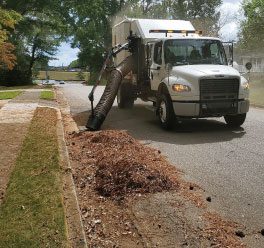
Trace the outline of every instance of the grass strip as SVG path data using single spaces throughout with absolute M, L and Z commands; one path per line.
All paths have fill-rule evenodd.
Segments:
M 262 105 L 264 106 L 264 80 L 254 80 L 250 81 L 250 99 L 251 103 L 255 104 Z
M 66 228 L 66 223 L 62 195 L 62 178 L 59 166 L 59 157 L 56 130 L 56 123 L 57 119 L 56 110 L 45 108 L 38 108 L 35 113 L 21 152 L 16 162 L 14 171 L 11 176 L 7 190 L 2 204 L 0 207 L 0 247 L 11 247 L 28 248 L 35 247 L 42 248 L 51 247 L 68 247 Z
M 41 94 L 40 99 L 54 99 L 54 92 L 52 91 L 42 91 Z
M 53 86 L 51 85 L 46 85 L 45 84 L 44 89 L 53 89 Z
M 17 96 L 23 92 L 24 91 L 10 91 L 6 92 L 0 92 L 0 100 L 11 99 L 15 98 Z
M 6 90 L 16 90 L 25 89 L 29 89 L 34 88 L 39 86 L 37 84 L 33 84 L 31 85 L 15 86 L 0 86 L 0 89 L 1 91 Z

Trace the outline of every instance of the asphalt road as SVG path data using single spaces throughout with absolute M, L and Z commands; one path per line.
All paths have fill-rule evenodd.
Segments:
M 161 129 L 154 113 L 149 110 L 151 104 L 137 101 L 134 108 L 130 110 L 124 110 L 118 109 L 116 101 L 101 129 L 116 129 L 127 130 L 129 134 L 149 145 L 160 150 L 163 154 L 167 156 L 169 161 L 178 168 L 184 170 L 185 173 L 183 177 L 188 181 L 198 184 L 205 190 L 205 195 L 211 196 L 212 200 L 211 205 L 212 210 L 216 211 L 226 218 L 240 223 L 244 225 L 253 232 L 258 231 L 264 228 L 264 189 L 263 191 L 264 180 L 264 109 L 251 107 L 244 125 L 238 129 L 231 129 L 226 126 L 223 118 L 202 120 L 197 120 L 183 121 L 180 128 L 167 132 Z M 71 107 L 71 112 L 87 119 L 90 109 L 90 105 L 87 97 L 90 91 L 91 87 L 84 86 L 79 84 L 66 84 L 59 87 L 64 93 Z M 103 91 L 103 87 L 99 87 L 94 98 L 98 101 Z M 85 121 L 80 119 L 79 125 L 85 125 Z

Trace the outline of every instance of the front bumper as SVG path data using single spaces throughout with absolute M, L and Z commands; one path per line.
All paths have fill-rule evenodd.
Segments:
M 243 114 L 248 112 L 249 110 L 249 100 L 248 100 L 243 99 L 243 100 L 230 101 L 220 102 L 222 101 L 199 102 L 173 101 L 173 108 L 176 116 L 181 117 L 192 117 L 196 118 L 209 117 L 218 117 L 223 116 L 229 114 Z

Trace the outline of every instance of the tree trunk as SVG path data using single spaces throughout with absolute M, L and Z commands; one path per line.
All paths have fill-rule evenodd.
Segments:
M 32 81 L 32 69 L 34 65 L 35 59 L 36 61 L 35 55 L 37 47 L 37 43 L 36 42 L 38 35 L 36 35 L 34 39 L 33 45 L 32 48 L 30 63 L 29 62 L 28 73 L 27 71 L 29 81 Z

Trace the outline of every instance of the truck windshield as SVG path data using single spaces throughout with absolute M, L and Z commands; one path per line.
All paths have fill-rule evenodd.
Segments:
M 173 65 L 173 66 L 191 64 L 214 64 L 227 65 L 227 62 L 225 54 L 224 49 L 220 41 L 216 40 L 192 39 L 189 40 L 183 39 L 181 40 L 169 40 L 165 41 L 164 46 L 164 50 L 165 64 L 169 63 Z

